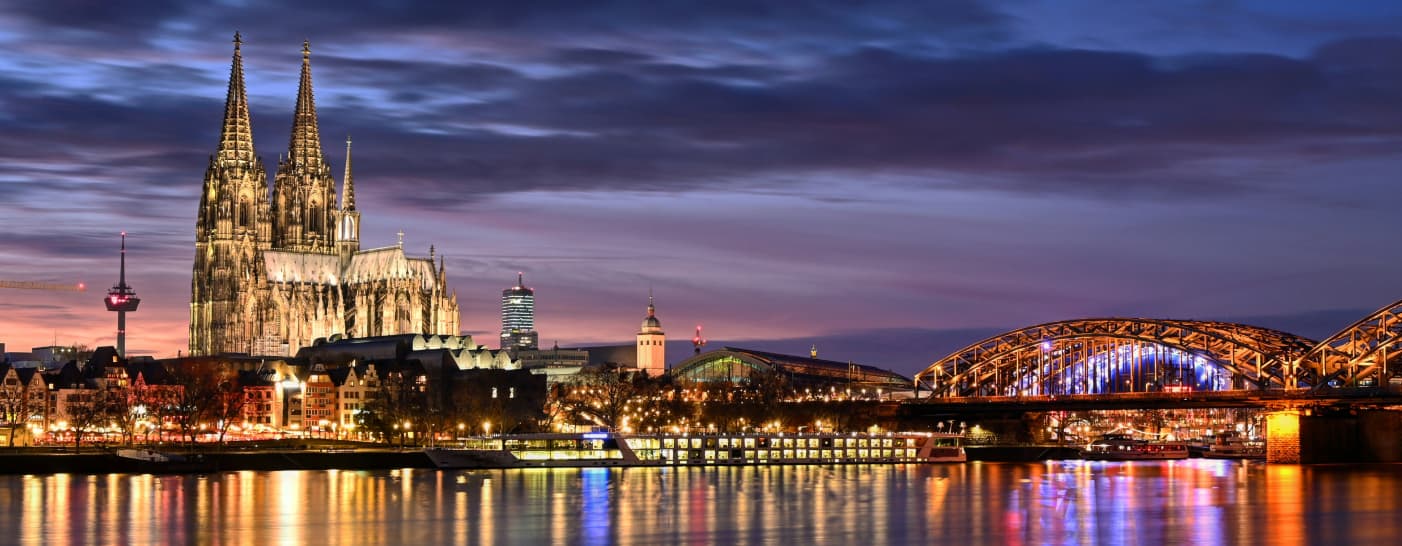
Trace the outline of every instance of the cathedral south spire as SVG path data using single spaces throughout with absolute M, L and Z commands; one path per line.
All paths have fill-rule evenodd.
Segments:
M 322 151 L 312 85 L 309 42 L 304 41 L 300 79 L 287 158 L 279 163 L 272 194 L 273 228 L 273 246 L 291 250 L 330 254 L 337 252 L 336 235 L 345 228 L 337 223 L 344 216 L 336 205 L 335 182 Z
M 315 106 L 310 63 L 310 48 L 309 41 L 304 41 L 302 52 L 303 56 L 299 87 L 294 116 L 294 121 L 289 148 L 289 160 L 295 164 L 302 164 L 310 166 L 319 166 L 324 160 L 321 147 L 317 116 Z
M 254 161 L 254 153 L 250 119 L 244 80 L 241 50 L 242 39 L 240 33 L 236 32 L 233 39 L 234 49 L 226 98 L 225 112 L 219 144 L 216 151 L 216 159 L 222 162 L 239 162 L 246 167 Z

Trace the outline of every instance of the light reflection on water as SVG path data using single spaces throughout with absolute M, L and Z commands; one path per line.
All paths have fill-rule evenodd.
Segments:
M 879 544 L 1190 544 L 1196 546 L 1239 544 L 1402 544 L 1402 466 L 1297 467 L 1191 459 L 1187 461 L 1115 463 L 1073 461 L 1015 464 L 746 467 L 690 469 L 550 469 L 444 472 L 426 470 L 241 472 L 196 476 L 106 475 L 0 476 L 0 543 L 43 544 L 459 544 L 856 543 Z

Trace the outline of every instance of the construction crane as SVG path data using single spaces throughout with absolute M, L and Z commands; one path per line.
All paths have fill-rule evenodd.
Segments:
M 27 281 L 22 281 L 0 280 L 0 288 L 58 291 L 71 291 L 82 292 L 86 291 L 86 287 L 84 283 L 79 283 L 75 285 Z

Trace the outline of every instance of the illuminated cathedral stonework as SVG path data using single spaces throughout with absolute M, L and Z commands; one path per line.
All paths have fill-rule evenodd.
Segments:
M 410 258 L 403 251 L 402 232 L 397 246 L 365 250 L 359 246 L 360 212 L 356 209 L 348 138 L 342 197 L 338 204 L 331 168 L 322 151 L 312 89 L 309 44 L 304 43 L 300 82 L 288 154 L 279 161 L 270 196 L 266 169 L 254 150 L 243 73 L 240 36 L 236 36 L 220 142 L 206 170 L 197 221 L 190 318 L 190 354 L 244 353 L 258 355 L 288 355 L 320 338 L 380 336 L 411 333 L 458 335 L 460 318 L 456 295 L 448 291 L 442 257 L 435 266 L 432 246 L 428 258 Z

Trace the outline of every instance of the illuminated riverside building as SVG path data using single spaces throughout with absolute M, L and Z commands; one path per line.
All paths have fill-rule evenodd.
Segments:
M 702 353 L 679 363 L 673 367 L 671 374 L 678 382 L 710 384 L 751 382 L 770 374 L 782 378 L 789 387 L 798 390 L 846 392 L 850 389 L 867 389 L 868 393 L 880 391 L 883 395 L 899 395 L 913 390 L 910 379 L 894 372 L 866 365 L 731 347 L 724 347 L 718 350 Z
M 534 350 L 538 348 L 538 334 L 535 330 L 534 317 L 534 290 L 523 285 L 523 274 L 518 273 L 518 283 L 514 286 L 502 291 L 501 310 L 501 319 L 502 327 L 500 335 L 501 341 L 499 348 L 507 350 Z

